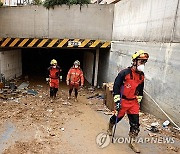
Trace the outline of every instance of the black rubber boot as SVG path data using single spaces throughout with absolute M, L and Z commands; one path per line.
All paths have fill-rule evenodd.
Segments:
M 140 152 L 137 142 L 137 136 L 136 136 L 131 132 L 129 132 L 130 141 L 129 146 L 135 153 L 140 153 Z
M 114 124 L 113 124 L 110 122 L 109 121 L 108 128 L 107 132 L 109 136 L 112 136 L 112 132 Z

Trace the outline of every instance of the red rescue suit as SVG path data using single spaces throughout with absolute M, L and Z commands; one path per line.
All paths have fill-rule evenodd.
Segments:
M 59 88 L 59 79 L 61 70 L 59 66 L 56 66 L 56 68 L 53 68 L 53 66 L 51 66 L 48 68 L 50 81 L 49 82 L 50 87 L 57 88 Z
M 76 68 L 72 67 L 68 72 L 67 76 L 66 81 L 69 82 L 70 87 L 76 87 L 74 88 L 78 89 L 80 84 L 82 87 L 84 84 L 84 78 L 82 70 L 78 67 L 79 68 Z
M 133 69 L 129 67 L 129 68 L 122 70 L 118 75 L 115 80 L 113 90 L 113 94 L 116 95 L 118 94 L 122 96 L 121 104 L 121 108 L 118 115 L 118 118 L 122 117 L 126 114 L 124 113 L 131 114 L 139 114 L 139 109 L 140 107 L 137 98 L 137 96 L 141 96 L 143 95 L 144 81 L 144 73 L 142 72 L 138 72 Z

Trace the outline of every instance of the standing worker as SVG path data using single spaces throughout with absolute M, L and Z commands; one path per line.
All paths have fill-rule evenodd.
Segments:
M 60 76 L 61 70 L 59 66 L 57 65 L 57 61 L 54 59 L 52 59 L 50 63 L 51 66 L 48 68 L 48 78 L 46 78 L 46 81 L 49 82 L 50 88 L 50 99 L 52 100 L 50 100 L 52 103 L 54 98 L 55 100 L 56 96 L 59 86 L 59 81 L 61 77 L 62 79 L 62 76 Z
M 73 67 L 70 68 L 68 72 L 66 80 L 67 84 L 69 87 L 69 94 L 68 99 L 72 98 L 71 97 L 71 94 L 74 88 L 75 94 L 75 101 L 77 101 L 78 92 L 79 86 L 83 86 L 84 84 L 84 79 L 83 72 L 80 67 L 80 63 L 77 59 L 74 63 Z
M 144 67 L 149 57 L 148 53 L 142 50 L 139 50 L 132 55 L 132 66 L 125 69 L 121 71 L 120 72 L 116 78 L 114 82 L 113 91 L 114 100 L 115 104 L 115 109 L 117 114 L 112 116 L 110 119 L 109 124 L 108 134 L 112 137 L 112 129 L 114 125 L 118 122 L 124 117 L 125 113 L 127 113 L 129 121 L 130 127 L 129 135 L 130 139 L 130 141 L 129 145 L 132 150 L 137 153 L 141 153 L 136 142 L 136 139 L 140 130 L 139 127 L 140 126 L 139 121 L 139 115 L 140 103 L 142 99 L 143 95 L 144 81 Z

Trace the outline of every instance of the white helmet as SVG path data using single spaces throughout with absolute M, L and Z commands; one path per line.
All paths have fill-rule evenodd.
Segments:
M 74 63 L 74 65 L 76 65 L 80 66 L 80 63 L 77 59 Z

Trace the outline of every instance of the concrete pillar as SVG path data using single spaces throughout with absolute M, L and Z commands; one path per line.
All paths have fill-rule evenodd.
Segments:
M 100 48 L 96 49 L 95 63 L 95 67 L 94 78 L 94 84 L 93 82 L 94 86 L 97 86 L 97 79 L 98 73 L 99 59 L 99 49 Z

